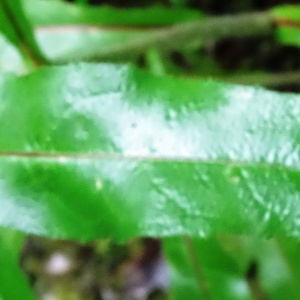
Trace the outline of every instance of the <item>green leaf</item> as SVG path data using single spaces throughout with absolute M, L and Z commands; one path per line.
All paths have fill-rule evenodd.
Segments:
M 215 239 L 196 239 L 190 240 L 194 249 L 194 253 L 190 253 L 189 246 L 186 239 L 178 238 L 168 238 L 164 240 L 164 252 L 168 261 L 171 283 L 171 289 L 170 293 L 173 299 L 224 299 L 233 300 L 252 299 L 246 282 L 234 261 L 230 258 Z M 194 274 L 200 271 L 202 274 L 203 278 L 196 280 L 197 276 Z
M 280 27 L 276 30 L 276 38 L 280 43 L 288 45 L 300 46 L 300 33 L 299 29 L 294 28 L 290 28 Z
M 99 52 L 99 49 L 109 49 L 112 47 L 118 47 L 118 45 L 123 45 L 130 41 L 138 39 L 149 33 L 147 30 L 130 30 L 106 28 L 101 29 L 81 28 L 83 29 L 62 27 L 57 30 L 54 27 L 52 31 L 45 28 L 40 28 L 37 32 L 36 36 L 42 50 L 49 59 L 53 61 L 68 61 L 75 60 L 90 59 L 94 57 L 95 53 Z
M 291 21 L 300 21 L 300 5 L 280 5 L 272 8 L 271 10 L 274 17 L 283 19 Z
M 9 1 L 7 0 L 2 0 L 0 3 L 0 25 L 1 31 L 11 43 L 15 45 L 23 54 L 26 59 L 27 56 L 36 61 L 46 61 L 43 55 L 40 51 L 39 47 L 36 42 L 31 26 L 26 17 L 23 11 L 23 8 L 20 0 Z
M 231 257 L 237 261 L 241 269 L 244 269 L 245 275 L 250 265 L 254 263 L 256 266 L 252 272 L 252 289 L 261 295 L 259 299 L 266 295 L 269 299 L 279 300 L 284 298 L 291 299 L 299 299 L 300 295 L 299 282 L 299 266 L 297 256 L 297 252 L 299 245 L 297 241 L 286 238 L 264 240 L 262 239 L 237 236 L 239 237 L 235 237 L 225 238 L 222 243 L 229 247 Z
M 23 243 L 24 237 L 21 233 L 10 230 L 4 228 L 0 228 L 0 266 L 1 264 L 0 273 L 0 299 L 10 300 L 21 299 L 27 300 L 31 300 L 35 299 L 35 298 L 29 286 L 24 274 L 21 271 L 19 265 L 19 254 L 21 247 Z
M 131 42 L 137 43 L 146 36 L 149 37 L 153 32 L 145 27 L 148 26 L 165 26 L 201 18 L 203 16 L 199 11 L 178 9 L 170 9 L 157 6 L 144 9 L 133 9 L 121 10 L 106 6 L 96 7 L 92 7 L 72 4 L 59 1 L 27 0 L 23 2 L 27 15 L 36 27 L 36 37 L 43 52 L 50 60 L 58 62 L 63 62 L 72 60 L 95 59 L 95 56 L 99 51 L 111 53 L 111 49 L 118 49 Z M 124 56 L 128 58 L 129 54 Z
M 31 233 L 55 237 L 85 240 L 107 236 L 121 240 L 136 236 L 172 236 L 176 235 L 205 236 L 217 232 L 231 232 L 263 236 L 280 235 L 300 237 L 299 223 L 300 205 L 299 181 L 300 97 L 292 94 L 281 94 L 258 88 L 230 85 L 209 81 L 176 79 L 167 77 L 157 77 L 127 66 L 104 64 L 79 64 L 65 67 L 45 68 L 27 76 L 3 80 L 1 85 L 0 128 L 0 193 L 1 197 L 0 224 Z
M 7 2 L 0 2 L 0 17 L 1 33 L 5 35 L 8 40 L 12 43 L 17 46 L 19 46 L 20 42 L 19 37 L 17 33 L 11 23 L 12 23 L 12 20 L 10 20 L 9 15 L 5 9 L 6 8 L 5 3 Z
M 275 34 L 278 41 L 284 44 L 300 46 L 300 32 L 299 28 L 300 24 L 300 5 L 282 5 L 274 7 L 271 11 L 274 17 L 276 25 L 276 30 Z
M 165 8 L 161 6 L 156 6 L 140 9 L 136 8 L 123 10 L 110 7 L 109 6 L 93 7 L 72 4 L 59 1 L 33 0 L 23 0 L 23 5 L 35 26 L 60 25 L 80 24 L 85 25 L 120 25 L 143 26 L 154 26 L 171 25 L 176 23 L 183 22 L 200 18 L 204 15 L 199 12 L 200 11 L 178 8 Z

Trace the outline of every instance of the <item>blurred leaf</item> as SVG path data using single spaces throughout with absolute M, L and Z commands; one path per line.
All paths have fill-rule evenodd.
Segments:
M 246 282 L 232 258 L 227 255 L 216 241 L 212 239 L 193 239 L 195 254 L 199 264 L 198 266 L 193 266 L 190 254 L 182 238 L 169 238 L 164 240 L 164 248 L 167 259 L 169 263 L 169 267 L 171 282 L 171 292 L 172 299 L 224 299 L 233 300 L 252 299 Z M 202 284 L 206 286 L 208 295 L 204 298 L 204 293 L 196 279 L 195 272 L 195 268 L 200 268 L 204 276 Z
M 148 30 L 132 30 L 114 29 L 80 28 L 70 28 L 66 27 L 58 28 L 52 27 L 54 28 L 40 28 L 37 32 L 37 39 L 42 50 L 49 59 L 55 61 L 66 61 L 88 59 L 92 59 L 99 49 L 112 47 L 117 45 L 121 45 L 129 41 L 134 40 L 147 34 Z
M 169 9 L 158 6 L 152 7 L 145 9 L 133 9 L 121 10 L 106 6 L 96 7 L 82 6 L 59 1 L 25 0 L 23 3 L 27 12 L 35 26 L 38 26 L 36 35 L 41 48 L 47 57 L 52 61 L 61 62 L 73 60 L 94 59 L 95 54 L 101 49 L 110 51 L 110 47 L 117 48 L 133 41 L 139 41 L 140 38 L 151 33 L 145 26 L 163 26 L 201 18 L 202 14 L 198 11 L 178 9 Z
M 276 27 L 276 37 L 279 42 L 290 45 L 300 46 L 300 5 L 282 5 L 274 7 L 271 11 L 275 19 Z
M 29 22 L 24 14 L 22 5 L 20 0 L 9 1 L 7 0 L 2 0 L 0 3 L 0 25 L 1 31 L 6 37 L 10 42 L 20 49 L 24 56 L 28 56 L 32 58 L 31 59 L 44 61 L 45 59 L 43 55 L 40 51 L 35 39 L 32 29 Z
M 5 35 L 8 40 L 17 46 L 19 46 L 20 43 L 19 38 L 12 25 L 11 26 L 11 21 L 9 18 L 9 17 L 4 8 L 5 6 L 4 2 L 0 2 L 0 17 L 1 33 Z
M 94 7 L 71 4 L 60 1 L 28 0 L 22 1 L 31 21 L 36 27 L 36 35 L 41 48 L 47 57 L 53 61 L 60 62 L 74 60 L 91 59 L 95 59 L 95 54 L 101 49 L 110 51 L 110 47 L 117 48 L 132 41 L 137 42 L 140 38 L 150 34 L 150 30 L 145 26 L 163 26 L 201 18 L 202 14 L 198 11 L 177 9 L 169 9 L 158 6 L 152 7 L 145 9 L 133 9 L 121 10 L 106 6 Z
M 288 45 L 300 46 L 300 30 L 295 28 L 291 28 L 282 26 L 282 27 L 277 28 L 276 33 L 276 38 L 280 43 Z
M 189 0 L 170 0 L 170 3 L 174 5 L 175 6 L 186 6 L 188 4 Z
M 170 25 L 181 22 L 198 19 L 203 16 L 199 11 L 179 8 L 165 8 L 161 6 L 157 6 L 140 9 L 139 8 L 122 10 L 106 6 L 97 7 L 85 6 L 67 3 L 60 1 L 32 0 L 22 0 L 27 13 L 35 26 L 60 25 L 80 24 L 83 25 L 105 25 L 116 26 L 120 25 L 141 26 L 157 26 Z
M 186 234 L 192 236 L 205 236 L 215 232 L 228 232 L 267 236 L 275 235 L 300 236 L 298 220 L 300 212 L 299 173 L 299 151 L 300 97 L 292 94 L 281 94 L 258 88 L 230 85 L 208 81 L 176 79 L 151 75 L 131 67 L 106 64 L 79 64 L 66 67 L 46 68 L 24 77 L 8 79 L 1 84 L 0 152 L 0 185 L 1 199 L 0 224 L 32 233 L 55 237 L 85 240 L 107 236 L 121 240 L 136 236 L 170 236 Z
M 25 276 L 21 271 L 19 267 L 19 254 L 24 238 L 22 234 L 5 228 L 0 228 L 0 292 L 0 299 L 11 300 L 22 299 L 27 300 L 31 300 L 35 299 Z

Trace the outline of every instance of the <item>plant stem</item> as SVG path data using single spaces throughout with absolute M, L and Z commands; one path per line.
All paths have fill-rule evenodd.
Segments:
M 300 71 L 295 71 L 293 72 L 270 73 L 255 73 L 235 75 L 226 76 L 226 77 L 219 76 L 213 77 L 215 76 L 209 77 L 225 82 L 249 85 L 258 85 L 268 87 L 280 86 L 284 85 L 293 84 L 299 84 L 300 80 Z
M 209 287 L 206 280 L 202 270 L 194 244 L 191 238 L 187 236 L 184 237 L 184 241 L 191 263 L 195 273 L 195 277 L 200 290 L 202 293 L 204 299 L 206 300 L 210 300 L 211 296 L 209 291 Z
M 95 53 L 85 58 L 91 60 L 95 59 L 102 60 L 122 59 L 131 57 L 135 57 L 145 52 L 150 48 L 154 47 L 161 51 L 167 52 L 174 50 L 180 50 L 192 45 L 196 44 L 200 45 L 204 42 L 210 40 L 214 41 L 229 37 L 258 36 L 263 36 L 272 34 L 273 30 L 273 22 L 272 15 L 267 12 L 250 13 L 230 16 L 212 17 L 208 17 L 200 20 L 179 24 L 164 28 L 150 30 L 145 32 L 144 36 L 138 38 L 134 38 L 129 42 L 101 48 Z

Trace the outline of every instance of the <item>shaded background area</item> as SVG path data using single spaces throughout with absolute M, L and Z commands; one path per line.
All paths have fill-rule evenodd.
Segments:
M 297 47 L 280 45 L 272 38 L 231 38 L 214 43 L 208 44 L 203 48 L 191 53 L 182 53 L 176 52 L 171 54 L 170 60 L 176 67 L 170 68 L 172 73 L 182 73 L 192 75 L 212 76 L 224 80 L 227 75 L 234 77 L 228 81 L 240 83 L 253 84 L 260 84 L 260 80 L 255 81 L 255 76 L 248 78 L 247 74 L 251 72 L 267 72 L 276 73 L 292 71 L 298 71 L 300 66 L 300 49 Z M 88 3 L 94 5 L 109 5 L 124 9 L 131 7 L 145 7 L 153 5 L 162 5 L 166 7 L 186 7 L 200 10 L 205 13 L 211 15 L 219 15 L 268 10 L 276 5 L 287 4 L 299 4 L 298 0 L 233 0 L 229 1 L 217 0 L 169 0 L 153 1 L 149 0 L 141 1 L 136 1 L 108 0 L 104 1 L 98 0 L 89 0 Z M 289 91 L 296 92 L 300 91 L 300 84 L 283 82 L 282 84 L 272 85 L 271 88 L 282 91 Z

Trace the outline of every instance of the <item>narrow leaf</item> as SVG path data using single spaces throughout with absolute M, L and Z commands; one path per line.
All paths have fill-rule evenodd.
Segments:
M 0 292 L 0 299 L 11 300 L 22 299 L 27 300 L 31 300 L 35 299 L 34 295 L 30 288 L 27 280 L 21 270 L 19 266 L 19 254 L 24 238 L 21 233 L 10 230 L 4 228 L 0 228 Z

